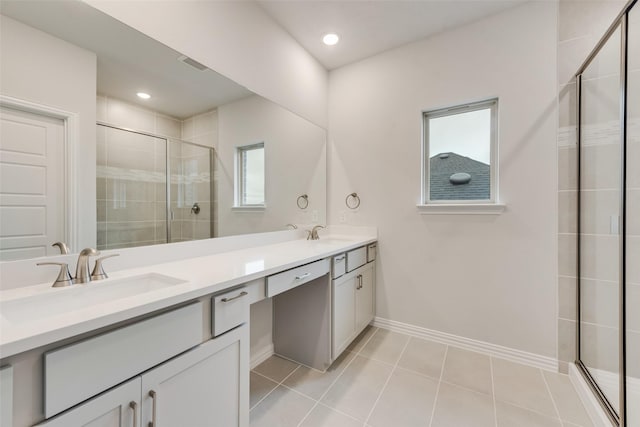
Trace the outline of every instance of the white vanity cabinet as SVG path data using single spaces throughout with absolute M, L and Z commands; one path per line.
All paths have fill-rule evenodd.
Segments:
M 375 311 L 375 260 L 362 266 L 332 281 L 332 359 L 335 360 L 357 336 L 373 319 Z
M 140 393 L 141 379 L 137 377 L 104 393 L 97 397 L 75 407 L 67 412 L 43 422 L 35 427 L 129 427 L 140 425 Z
M 45 353 L 44 397 L 47 420 L 38 425 L 50 427 L 85 426 L 99 427 L 131 426 L 158 427 L 189 426 L 216 427 L 247 427 L 249 423 L 249 336 L 247 290 L 237 289 L 212 296 L 211 312 L 199 301 L 146 319 Z M 211 319 L 213 329 L 220 328 L 218 336 L 204 341 L 203 319 Z
M 357 276 L 356 277 L 356 302 L 355 306 L 356 314 L 356 335 L 360 333 L 373 319 L 375 314 L 375 263 L 371 262 L 360 268 Z
M 141 376 L 142 386 L 142 426 L 157 427 L 191 426 L 230 427 L 247 427 L 249 423 L 249 327 L 245 324 L 219 337 L 206 342 L 194 349 L 151 370 Z
M 10 365 L 0 368 L 0 426 L 11 426 L 13 422 L 13 369 Z
M 98 396 L 38 425 L 38 427 L 67 427 L 71 426 L 94 427 L 171 427 L 178 426 L 247 427 L 249 423 L 249 328 L 245 324 L 217 338 L 208 341 Z

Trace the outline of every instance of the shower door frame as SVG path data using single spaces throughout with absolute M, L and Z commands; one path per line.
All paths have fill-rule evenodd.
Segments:
M 190 145 L 209 150 L 210 178 L 210 209 L 213 209 L 214 192 L 213 187 L 213 173 L 215 158 L 215 148 L 207 146 L 164 135 L 160 135 L 125 127 L 115 125 L 101 121 L 96 121 L 96 125 L 137 134 L 163 140 L 165 141 L 165 157 L 166 189 L 166 243 L 171 243 L 171 223 L 172 219 L 171 204 L 171 182 L 170 143 L 172 141 Z M 212 213 L 210 216 L 210 238 L 214 237 L 214 217 Z
M 612 422 L 617 425 L 623 427 L 627 426 L 626 407 L 627 398 L 626 393 L 626 209 L 627 131 L 627 74 L 628 52 L 628 15 L 638 0 L 629 0 L 601 39 L 575 74 L 576 84 L 576 100 L 577 172 L 577 180 L 578 184 L 577 199 L 576 277 L 577 281 L 576 294 L 576 359 L 575 364 Z M 582 204 L 581 197 L 582 183 L 581 179 L 582 121 L 582 75 L 587 68 L 618 28 L 620 29 L 620 116 L 621 144 L 620 151 L 621 161 L 619 241 L 620 258 L 619 263 L 619 407 L 617 411 L 607 398 L 581 359 L 581 210 Z

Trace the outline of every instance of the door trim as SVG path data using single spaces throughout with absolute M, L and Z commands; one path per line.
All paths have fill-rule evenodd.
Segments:
M 65 185 L 63 202 L 65 215 L 64 228 L 65 242 L 69 245 L 72 251 L 78 251 L 79 232 L 77 196 L 78 192 L 77 172 L 78 162 L 77 152 L 79 119 L 78 114 L 57 108 L 0 94 L 0 107 L 4 107 L 43 116 L 63 120 L 63 139 L 64 161 L 63 169 Z

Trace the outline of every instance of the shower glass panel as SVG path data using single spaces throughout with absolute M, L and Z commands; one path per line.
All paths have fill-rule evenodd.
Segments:
M 176 242 L 214 237 L 215 233 L 212 213 L 214 198 L 212 181 L 213 153 L 212 149 L 184 142 L 170 141 L 169 146 L 171 175 L 170 208 L 170 242 Z
M 626 411 L 628 427 L 640 427 L 640 7 L 637 3 L 628 14 L 627 57 L 627 114 L 626 175 L 626 252 L 627 256 L 626 269 L 626 380 Z
M 166 210 L 164 209 L 166 197 L 166 140 L 164 139 L 104 126 L 97 125 L 97 165 L 96 174 L 97 196 L 97 249 L 110 249 L 166 243 Z
M 614 413 L 620 414 L 620 307 L 619 302 L 620 294 L 621 236 L 620 232 L 622 171 L 621 156 L 621 51 L 621 27 L 618 27 L 582 74 L 580 85 L 580 135 L 581 139 L 580 154 L 579 266 L 580 301 L 579 324 L 580 331 L 579 357 L 602 394 L 611 405 Z

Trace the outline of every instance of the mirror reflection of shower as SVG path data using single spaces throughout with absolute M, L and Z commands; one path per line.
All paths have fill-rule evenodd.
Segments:
M 97 241 L 98 249 L 112 249 L 203 239 L 215 237 L 213 176 L 214 152 L 212 148 L 176 139 L 131 130 L 98 123 L 97 128 Z

